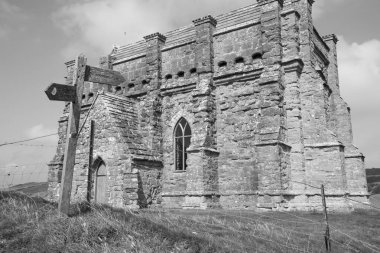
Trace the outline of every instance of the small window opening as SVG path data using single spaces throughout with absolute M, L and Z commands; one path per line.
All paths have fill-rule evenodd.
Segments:
M 181 71 L 177 73 L 177 76 L 180 78 L 184 77 L 184 73 L 185 72 Z
M 91 98 L 95 95 L 93 93 L 89 93 L 88 97 Z
M 172 79 L 172 75 L 171 74 L 167 74 L 165 77 L 166 80 L 168 80 Z
M 117 86 L 115 89 L 116 92 L 121 91 L 121 86 Z
M 129 83 L 128 85 L 128 89 L 129 87 L 130 89 L 135 87 L 135 84 L 133 83 Z
M 175 148 L 175 169 L 178 171 L 185 171 L 187 167 L 187 163 L 186 163 L 188 155 L 187 150 L 187 149 L 190 145 L 191 139 L 191 130 L 189 125 L 187 121 L 183 118 L 181 118 L 178 122 L 174 130 Z
M 260 53 L 256 53 L 252 55 L 252 57 L 253 61 L 257 61 L 262 59 L 262 54 Z
M 226 67 L 227 66 L 227 62 L 226 61 L 222 61 L 218 63 L 218 67 Z
M 143 86 L 144 85 L 148 84 L 148 81 L 144 79 L 142 82 Z
M 86 97 L 83 93 L 82 98 L 83 99 L 87 98 Z
M 243 57 L 237 57 L 235 60 L 235 62 L 236 64 L 243 63 L 245 62 Z
M 195 68 L 191 68 L 190 70 L 190 74 L 195 74 L 197 71 L 197 69 Z

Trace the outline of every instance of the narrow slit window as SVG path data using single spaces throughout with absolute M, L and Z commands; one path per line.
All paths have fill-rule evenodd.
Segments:
M 260 61 L 262 58 L 262 54 L 260 53 L 256 53 L 254 54 L 253 54 L 252 58 L 254 62 L 256 61 Z
M 175 169 L 178 171 L 185 171 L 187 167 L 187 149 L 190 145 L 191 139 L 191 130 L 189 125 L 187 121 L 183 118 L 181 118 L 178 122 L 175 128 L 174 134 L 176 135 L 174 136 L 175 142 Z
M 245 61 L 243 57 L 237 57 L 235 60 L 236 65 L 237 64 L 246 62 Z
M 172 79 L 173 78 L 171 74 L 167 74 L 165 77 L 165 78 L 167 81 Z
M 222 68 L 220 67 L 226 67 L 227 66 L 227 62 L 226 61 L 222 61 L 218 63 L 218 67 Z
M 189 72 L 191 73 L 189 74 L 194 74 L 198 71 L 197 70 L 196 68 L 191 68 Z
M 184 77 L 184 73 L 185 72 L 181 71 L 177 73 L 177 76 L 180 78 Z

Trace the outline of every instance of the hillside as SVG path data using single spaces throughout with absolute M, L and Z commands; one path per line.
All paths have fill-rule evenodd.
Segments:
M 380 168 L 374 168 L 370 169 L 366 169 L 366 174 L 368 186 L 368 191 L 373 194 L 380 194 Z
M 42 199 L 11 192 L 0 192 L 0 252 L 150 252 L 281 252 L 324 252 L 324 226 L 322 222 L 323 215 L 319 213 L 255 213 L 251 211 L 232 211 L 212 210 L 208 211 L 190 210 L 156 210 L 132 211 L 111 208 L 106 206 L 89 206 L 85 204 L 76 204 L 72 206 L 70 217 L 61 216 L 56 213 L 57 206 Z M 379 212 L 371 211 L 362 211 L 349 214 L 329 214 L 331 229 L 332 246 L 333 252 L 375 252 L 380 250 L 380 223 Z
M 12 191 L 16 191 L 21 192 L 30 196 L 34 196 L 45 197 L 47 193 L 48 187 L 48 182 L 28 182 L 30 183 L 21 184 L 10 187 L 8 190 Z

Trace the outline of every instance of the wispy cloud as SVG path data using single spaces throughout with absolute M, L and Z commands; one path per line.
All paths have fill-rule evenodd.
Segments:
M 347 41 L 341 36 L 338 46 L 338 56 L 339 64 L 340 84 L 342 96 L 348 103 L 352 109 L 354 141 L 357 145 L 367 157 L 366 163 L 369 168 L 380 164 L 380 158 L 379 154 L 380 146 L 380 133 L 377 128 L 380 124 L 380 99 L 378 98 L 380 93 L 380 87 L 379 83 L 380 77 L 380 40 L 371 40 L 360 44 L 355 42 L 351 43 Z
M 27 16 L 21 9 L 21 8 L 7 0 L 0 0 L 0 38 L 5 38 L 9 36 L 14 29 L 11 28 L 15 27 L 16 20 L 22 20 L 26 18 Z M 18 26 L 16 30 L 17 30 L 21 29 Z
M 0 24 L 0 38 L 5 38 L 8 34 L 8 30 L 5 26 L 1 26 Z
M 11 4 L 10 2 L 6 0 L 2 0 L 1 2 L 0 0 L 0 17 L 8 16 L 10 15 L 14 15 L 20 12 L 20 8 L 16 5 L 15 4 Z
M 56 133 L 57 131 L 56 129 L 48 128 L 41 124 L 37 125 L 36 125 L 26 130 L 27 139 L 28 138 L 34 138 L 51 134 Z M 47 143 L 51 143 L 56 144 L 57 140 L 57 136 L 51 136 L 44 138 L 39 142 Z
M 53 19 L 56 25 L 67 35 L 73 38 L 72 43 L 63 50 L 64 55 L 69 58 L 73 56 L 66 54 L 75 52 L 74 55 L 83 52 L 86 54 L 96 53 L 97 55 L 110 53 L 113 44 L 122 45 L 141 40 L 143 36 L 156 32 L 160 32 L 164 33 L 169 30 L 177 28 L 184 25 L 190 24 L 192 20 L 209 14 L 215 15 L 223 13 L 234 9 L 252 4 L 255 1 L 249 0 L 240 0 L 236 1 L 224 0 L 195 0 L 191 1 L 183 0 L 167 0 L 163 1 L 151 0 L 103 0 L 89 1 L 85 0 L 72 2 L 69 0 L 62 0 L 67 3 L 53 14 Z
M 324 13 L 329 9 L 327 9 L 327 5 L 328 5 L 330 9 L 332 5 L 340 4 L 344 2 L 346 3 L 350 0 L 318 0 L 317 2 L 316 0 L 313 6 L 313 18 L 314 18 L 318 19 L 322 17 Z

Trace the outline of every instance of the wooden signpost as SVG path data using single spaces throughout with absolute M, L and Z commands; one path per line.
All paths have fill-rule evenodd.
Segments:
M 70 201 L 72 185 L 73 173 L 74 169 L 76 148 L 80 123 L 79 125 L 81 107 L 84 85 L 87 59 L 82 55 L 76 59 L 76 64 L 73 76 L 73 86 L 52 83 L 45 91 L 45 92 L 50 100 L 61 101 L 66 101 L 70 102 L 70 111 L 68 125 L 66 144 L 64 156 L 62 180 L 61 181 L 61 186 L 59 204 L 59 212 L 68 215 L 69 213 Z
M 119 85 L 125 81 L 124 77 L 117 71 L 98 68 L 86 65 L 87 59 L 81 54 L 76 60 L 74 73 L 73 74 L 73 86 L 54 83 L 48 86 L 45 92 L 49 99 L 55 101 L 63 101 L 70 102 L 70 111 L 68 125 L 67 136 L 64 157 L 59 204 L 59 211 L 64 214 L 68 215 L 69 211 L 73 176 L 75 160 L 76 147 L 80 129 L 80 124 L 79 124 L 82 100 L 82 96 L 84 88 L 84 82 L 86 81 L 115 86 Z

